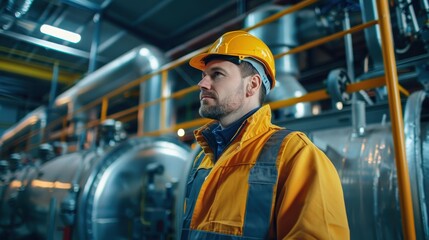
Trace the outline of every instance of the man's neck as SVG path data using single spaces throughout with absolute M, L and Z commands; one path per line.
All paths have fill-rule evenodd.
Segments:
M 238 110 L 220 119 L 219 122 L 221 128 L 224 129 L 231 125 L 232 124 L 236 121 L 240 119 L 247 114 L 255 109 L 261 107 L 256 105 L 254 106 L 249 106 L 244 109 L 244 108 Z

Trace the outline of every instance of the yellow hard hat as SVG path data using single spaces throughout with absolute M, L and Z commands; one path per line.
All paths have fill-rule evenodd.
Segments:
M 275 85 L 275 63 L 273 55 L 268 46 L 261 40 L 245 31 L 232 31 L 226 33 L 216 40 L 209 48 L 207 52 L 195 56 L 190 60 L 189 64 L 196 69 L 203 70 L 205 67 L 205 58 L 210 55 L 220 55 L 235 56 L 242 60 L 246 58 L 252 58 L 262 63 L 271 83 L 271 89 L 273 89 Z

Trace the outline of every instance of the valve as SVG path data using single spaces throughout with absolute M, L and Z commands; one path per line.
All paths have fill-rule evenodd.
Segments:
M 328 93 L 331 97 L 334 102 L 341 102 L 344 104 L 350 104 L 351 100 L 351 96 L 350 94 L 346 92 L 346 89 L 347 85 L 351 83 L 351 81 L 345 69 L 335 69 L 330 71 L 328 75 L 327 82 L 327 89 Z

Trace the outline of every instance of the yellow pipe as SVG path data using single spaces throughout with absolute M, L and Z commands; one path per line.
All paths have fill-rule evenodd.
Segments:
M 167 129 L 160 130 L 149 132 L 144 134 L 144 136 L 158 136 L 162 134 L 178 131 L 176 130 L 181 129 L 186 129 L 194 127 L 197 127 L 207 123 L 212 120 L 205 118 L 201 118 L 190 121 L 174 125 L 171 127 Z
M 400 92 L 406 96 L 409 96 L 410 94 L 411 93 L 398 83 L 398 87 Z
M 124 117 L 117 119 L 123 123 L 125 123 L 137 118 L 137 116 L 133 115 L 127 115 L 129 116 L 124 116 Z
M 130 108 L 129 108 L 115 113 L 108 116 L 108 118 L 114 119 L 118 119 L 119 118 L 130 114 L 134 112 L 138 112 L 139 108 L 139 106 L 135 106 Z
M 381 77 L 377 77 L 373 78 L 347 85 L 346 88 L 346 92 L 350 93 L 355 92 L 362 90 L 375 88 L 386 85 L 385 84 L 385 77 L 383 76 Z
M 302 96 L 283 100 L 272 102 L 269 103 L 270 106 L 272 110 L 274 110 L 282 107 L 289 106 L 302 102 L 316 101 L 319 100 L 327 99 L 330 97 L 329 96 L 325 89 L 321 89 L 323 90 L 319 90 L 308 93 Z
M 138 124 L 137 128 L 138 126 L 137 132 L 137 136 L 143 136 L 144 132 L 143 126 L 144 118 L 144 107 L 142 105 L 138 105 L 138 114 L 137 112 L 138 123 L 136 124 Z
M 101 102 L 103 98 L 111 98 L 119 94 L 132 87 L 136 86 L 141 83 L 147 80 L 153 76 L 157 74 L 155 73 L 150 73 L 152 74 L 145 75 L 116 89 L 111 92 L 110 92 L 105 95 L 78 109 L 71 113 L 69 117 L 71 119 L 73 115 L 79 112 L 87 110 L 97 105 Z
M 107 111 L 108 107 L 108 101 L 109 99 L 105 97 L 104 96 L 102 100 L 101 111 L 100 122 L 102 122 L 106 120 Z
M 196 86 L 192 86 L 178 91 L 172 94 L 171 94 L 170 98 L 179 98 L 184 96 L 188 94 L 189 93 L 199 90 L 199 86 L 195 85 Z
M 96 120 L 92 120 L 86 123 L 86 127 L 87 129 L 90 128 L 94 127 L 100 124 L 101 124 L 102 121 L 98 119 L 94 119 Z
M 350 34 L 359 31 L 377 24 L 378 20 L 375 20 L 362 24 L 356 26 L 344 31 L 338 32 L 334 34 L 315 40 L 302 45 L 294 48 L 286 52 L 278 54 L 273 57 L 276 59 L 282 57 L 286 55 L 301 52 L 314 47 L 331 41 L 342 37 L 348 34 Z
M 161 106 L 161 113 L 160 120 L 161 122 L 160 129 L 162 129 L 166 128 L 166 106 L 166 96 L 169 94 L 165 91 L 167 91 L 167 85 L 168 71 L 162 71 L 161 88 L 161 95 L 162 99 Z
M 388 96 L 394 146 L 395 152 L 395 160 L 397 171 L 399 193 L 402 219 L 402 224 L 404 239 L 411 240 L 416 239 L 413 208 L 410 185 L 410 181 L 406 156 L 404 136 L 404 127 L 402 115 L 402 110 L 399 91 L 398 88 L 398 78 L 393 44 L 393 40 L 390 19 L 388 0 L 377 0 L 377 7 L 379 18 L 383 55 L 386 78 L 386 84 L 388 92 Z
M 0 52 L 3 52 L 7 54 L 18 56 L 26 58 L 34 59 L 42 63 L 55 64 L 53 63 L 58 62 L 58 59 L 53 59 L 45 56 L 39 55 L 32 53 L 4 47 L 0 46 Z M 60 65 L 62 66 L 71 67 L 75 67 L 75 63 L 64 61 L 60 61 Z
M 53 72 L 52 68 L 47 68 L 49 67 L 34 64 L 30 64 L 17 61 L 10 60 L 6 60 L 0 57 L 0 70 L 30 77 L 38 78 L 38 79 L 51 81 L 52 79 Z M 74 74 L 62 72 L 58 77 L 58 81 L 63 84 L 69 85 L 73 83 L 77 79 L 79 78 L 80 74 Z
M 302 96 L 288 99 L 271 102 L 269 104 L 272 110 L 278 109 L 279 108 L 291 106 L 298 103 L 305 102 L 311 102 L 318 101 L 330 98 L 325 88 L 320 90 L 317 90 L 306 94 Z M 347 85 L 346 92 L 350 93 L 359 91 L 360 90 L 369 89 L 379 87 L 385 85 L 384 77 L 378 77 L 359 82 Z

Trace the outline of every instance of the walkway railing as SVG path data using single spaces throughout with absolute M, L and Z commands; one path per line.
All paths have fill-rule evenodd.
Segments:
M 381 43 L 385 72 L 385 76 L 349 84 L 345 90 L 349 93 L 385 86 L 387 87 L 391 122 L 399 187 L 400 201 L 404 238 L 412 240 L 416 238 L 410 186 L 404 139 L 402 108 L 400 98 L 400 91 L 408 97 L 409 93 L 399 85 L 396 63 L 394 52 L 388 0 L 377 0 L 379 19 L 367 22 L 337 33 L 315 40 L 294 48 L 286 52 L 275 55 L 276 59 L 292 54 L 298 53 L 356 32 L 361 31 L 367 28 L 379 26 L 381 34 Z M 176 132 L 179 129 L 190 129 L 200 126 L 209 120 L 202 118 L 175 124 L 169 127 L 162 125 L 159 130 L 148 132 L 143 132 L 143 115 L 146 108 L 156 104 L 161 104 L 160 122 L 164 124 L 167 113 L 166 101 L 183 97 L 193 92 L 200 91 L 197 86 L 188 87 L 170 95 L 161 95 L 162 97 L 153 101 L 142 103 L 136 106 L 108 115 L 109 100 L 130 89 L 137 86 L 155 76 L 162 74 L 162 92 L 165 93 L 168 71 L 188 62 L 191 57 L 207 50 L 206 46 L 182 57 L 163 66 L 158 70 L 146 75 L 115 90 L 68 115 L 49 124 L 45 131 L 51 131 L 49 140 L 64 139 L 68 134 L 68 124 L 77 113 L 95 108 L 101 108 L 99 119 L 87 123 L 88 128 L 96 126 L 108 118 L 123 119 L 128 116 L 128 120 L 137 118 L 138 129 L 135 136 L 153 136 Z M 330 98 L 325 88 L 302 96 L 269 103 L 273 110 L 290 106 L 298 103 L 324 100 Z M 248 31 L 274 21 L 287 14 L 300 10 L 317 2 L 317 0 L 306 0 L 292 6 L 269 17 L 256 25 L 243 29 Z M 28 136 L 16 139 L 16 144 L 20 144 L 31 136 L 38 133 L 33 131 Z M 57 132 L 52 130 L 60 128 Z

